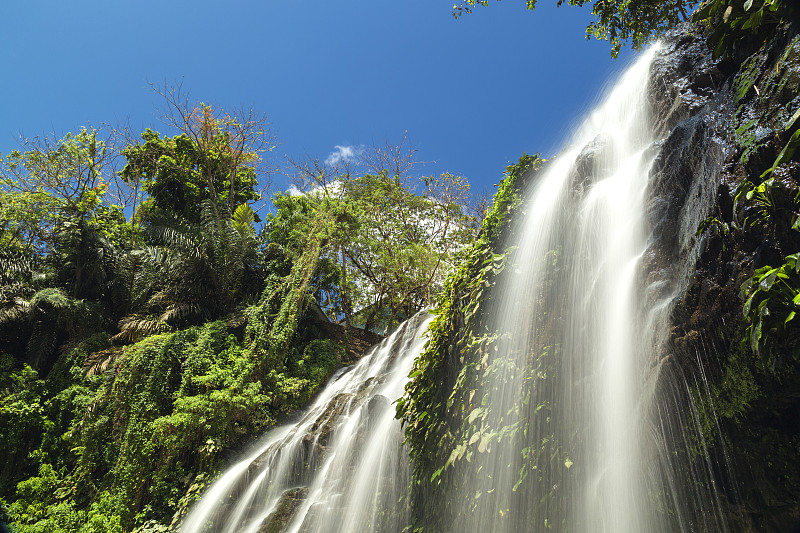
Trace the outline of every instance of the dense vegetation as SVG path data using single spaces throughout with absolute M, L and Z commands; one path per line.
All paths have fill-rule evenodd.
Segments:
M 358 174 L 322 165 L 302 194 L 276 193 L 263 224 L 255 209 L 262 197 L 272 140 L 261 118 L 250 112 L 233 117 L 205 105 L 189 106 L 176 91 L 164 91 L 173 136 L 146 129 L 138 140 L 115 131 L 88 129 L 58 139 L 32 140 L 1 159 L 0 192 L 0 435 L 6 452 L 0 461 L 0 503 L 4 517 L 19 532 L 164 530 L 235 451 L 286 413 L 303 406 L 336 367 L 358 355 L 353 342 L 367 335 L 346 326 L 354 322 L 383 333 L 431 301 L 456 253 L 471 236 L 475 220 L 467 215 L 468 183 L 453 175 L 417 179 L 383 159 Z
M 731 86 L 736 103 L 730 126 L 732 150 L 724 166 L 717 210 L 699 229 L 708 242 L 697 266 L 700 282 L 691 288 L 681 306 L 679 328 L 686 332 L 676 343 L 685 355 L 708 352 L 699 344 L 710 341 L 723 356 L 717 362 L 713 353 L 707 354 L 710 383 L 707 390 L 695 390 L 695 397 L 700 400 L 704 437 L 717 444 L 716 454 L 731 461 L 739 478 L 740 513 L 734 521 L 750 521 L 754 530 L 785 530 L 798 515 L 800 480 L 794 465 L 800 452 L 800 434 L 796 423 L 799 406 L 797 393 L 800 376 L 800 326 L 795 315 L 800 308 L 800 279 L 797 268 L 797 254 L 800 250 L 800 178 L 797 153 L 800 123 L 800 40 L 796 23 L 779 22 L 777 16 L 787 4 L 754 2 L 749 14 L 761 24 L 748 24 L 748 16 L 733 8 L 724 30 L 730 34 L 726 47 L 715 52 L 740 66 Z M 703 339 L 695 333 L 704 327 L 709 331 Z M 764 16 L 752 11 L 756 8 L 764 10 Z
M 504 247 L 512 227 L 512 213 L 517 212 L 526 184 L 542 161 L 538 156 L 523 156 L 516 165 L 509 166 L 489 212 L 484 220 L 480 237 L 464 254 L 461 267 L 449 277 L 434 313 L 438 315 L 429 327 L 430 339 L 423 354 L 417 359 L 411 373 L 412 379 L 398 405 L 398 415 L 407 426 L 406 432 L 414 471 L 414 478 L 411 489 L 415 529 L 446 532 L 454 517 L 447 514 L 448 506 L 446 499 L 454 494 L 458 481 L 449 467 L 460 461 L 469 461 L 475 453 L 485 453 L 487 449 L 504 438 L 509 441 L 514 433 L 525 430 L 520 426 L 489 427 L 485 422 L 486 397 L 475 397 L 476 384 L 492 373 L 500 371 L 503 362 L 495 356 L 503 340 L 503 332 L 494 331 L 490 313 L 497 276 L 505 269 L 509 253 Z M 475 502 L 480 498 L 482 491 L 491 489 L 491 480 L 482 478 L 486 486 L 476 487 Z
M 616 57 L 627 40 L 637 50 L 669 29 L 684 21 L 705 21 L 715 28 L 709 40 L 714 42 L 714 49 L 717 54 L 736 48 L 737 38 L 749 31 L 755 31 L 762 26 L 769 27 L 783 20 L 798 16 L 797 8 L 791 0 L 678 0 L 672 1 L 648 0 L 557 0 L 557 5 L 584 6 L 592 3 L 592 15 L 596 18 L 587 26 L 586 37 L 610 41 L 612 56 Z M 463 0 L 453 5 L 453 14 L 457 17 L 465 13 L 471 13 L 477 6 L 487 6 L 490 0 Z M 531 11 L 535 8 L 537 0 L 525 0 L 526 8 Z M 692 13 L 697 6 L 701 8 Z
M 724 73 L 717 82 L 718 91 L 731 90 L 735 112 L 725 131 L 731 145 L 720 189 L 716 215 L 703 223 L 698 234 L 711 233 L 691 289 L 676 311 L 673 347 L 686 373 L 697 372 L 708 376 L 709 382 L 693 389 L 705 440 L 721 465 L 734 458 L 740 484 L 738 488 L 726 487 L 731 525 L 738 530 L 781 530 L 796 513 L 800 482 L 793 464 L 800 453 L 800 437 L 796 426 L 797 402 L 800 289 L 800 236 L 797 162 L 800 116 L 796 3 L 778 0 L 732 2 L 717 0 L 704 2 L 694 14 L 690 32 L 703 35 Z M 480 238 L 461 267 L 446 281 L 430 331 L 430 344 L 414 366 L 412 380 L 398 406 L 414 463 L 413 495 L 414 531 L 449 531 L 447 494 L 458 494 L 455 462 L 472 471 L 472 481 L 482 479 L 477 457 L 526 428 L 487 426 L 483 399 L 474 394 L 503 361 L 495 349 L 505 333 L 487 329 L 495 276 L 512 257 L 501 246 L 513 227 L 504 216 L 513 209 L 531 161 L 525 158 L 510 168 L 492 211 L 502 218 L 486 217 Z M 514 494 L 544 494 L 541 501 L 521 497 L 516 508 L 530 514 L 525 523 L 544 520 L 543 529 L 551 528 L 535 505 L 546 506 L 550 470 L 571 467 L 571 460 L 560 455 L 560 444 L 545 437 L 540 447 L 519 449 L 521 469 Z M 625 9 L 650 5 L 673 9 L 681 3 L 645 2 L 596 2 L 595 11 L 613 7 L 629 31 L 636 31 L 637 13 Z M 537 376 L 552 379 L 547 361 L 557 353 L 528 354 L 529 384 L 535 388 Z M 491 479 L 477 487 L 469 504 L 474 510 L 490 504 Z M 552 406 L 519 406 L 536 416 L 548 416 Z M 641 35 L 650 38 L 668 25 L 648 27 Z M 466 2 L 456 6 L 456 12 L 489 2 Z M 507 507 L 488 509 L 496 516 L 508 516 Z M 635 46 L 645 41 L 632 39 Z M 697 354 L 703 354 L 699 368 Z
M 476 241 L 476 218 L 466 213 L 467 183 L 449 173 L 416 181 L 408 176 L 409 163 L 399 151 L 375 149 L 360 168 L 334 168 L 312 161 L 295 165 L 300 194 L 277 193 L 263 222 L 257 213 L 273 144 L 262 117 L 249 112 L 232 116 L 204 105 L 190 106 L 175 92 L 165 91 L 170 136 L 148 129 L 135 138 L 107 130 L 85 129 L 58 139 L 35 139 L 2 158 L 0 170 L 0 438 L 7 452 L 0 461 L 0 513 L 20 532 L 167 530 L 224 462 L 253 435 L 305 403 L 336 367 L 350 359 L 349 330 L 333 328 L 320 315 L 382 333 L 441 295 L 429 345 L 413 370 L 413 380 L 397 410 L 405 422 L 415 471 L 412 492 L 416 523 L 447 530 L 441 502 L 455 462 L 465 461 L 521 427 L 487 428 L 472 384 L 488 371 L 486 356 L 499 340 L 483 315 L 496 277 L 505 267 L 508 251 L 501 247 L 524 182 L 541 159 L 526 156 L 510 168 Z M 741 253 L 759 257 L 740 269 L 736 289 L 736 349 L 710 387 L 711 398 L 723 421 L 753 420 L 758 409 L 782 413 L 765 391 L 784 390 L 798 381 L 796 344 L 800 336 L 800 281 L 797 164 L 800 130 L 796 100 L 798 47 L 796 39 L 784 56 L 751 59 L 748 51 L 798 15 L 791 0 L 707 0 L 693 16 L 697 32 L 705 32 L 715 56 L 744 66 L 734 85 L 742 104 L 734 128 L 738 162 L 731 174 L 731 206 L 707 221 L 702 230 L 713 233 L 708 253 L 723 265 Z M 685 17 L 697 2 L 595 1 L 588 34 L 611 41 L 614 55 L 627 38 L 637 47 Z M 770 435 L 783 463 L 798 447 Z M 525 450 L 523 463 L 532 466 L 552 450 Z M 761 117 L 748 103 L 758 99 L 777 102 Z M 519 485 L 548 481 L 521 470 Z M 489 2 L 468 0 L 455 7 L 457 14 Z M 711 428 L 713 415 L 701 402 L 701 414 Z M 786 477 L 784 489 L 793 491 L 798 480 Z M 694 291 L 686 302 L 702 300 Z

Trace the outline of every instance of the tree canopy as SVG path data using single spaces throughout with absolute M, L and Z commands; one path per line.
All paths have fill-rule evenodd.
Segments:
M 683 21 L 688 20 L 690 12 L 699 4 L 701 0 L 676 0 L 672 1 L 648 0 L 557 0 L 556 4 L 559 8 L 564 4 L 578 6 L 592 5 L 591 14 L 596 18 L 587 25 L 586 34 L 587 39 L 594 37 L 599 40 L 610 41 L 612 57 L 617 57 L 625 41 L 630 41 L 632 47 L 638 50 L 655 36 Z M 488 6 L 490 0 L 462 0 L 453 6 L 453 13 L 455 17 L 470 13 L 478 6 Z M 531 10 L 535 8 L 537 0 L 525 0 L 526 9 Z
M 419 182 L 423 189 L 416 193 L 397 175 L 391 176 L 387 169 L 375 174 L 367 173 L 357 178 L 343 173 L 332 178 L 328 174 L 325 183 L 299 195 L 278 194 L 274 200 L 277 211 L 269 216 L 266 227 L 268 242 L 282 246 L 287 254 L 296 256 L 306 250 L 308 238 L 319 238 L 322 243 L 315 292 L 318 301 L 334 320 L 341 316 L 348 322 L 354 320 L 370 330 L 382 324 L 382 332 L 432 302 L 432 295 L 438 291 L 457 251 L 462 247 L 475 229 L 475 220 L 464 211 L 468 185 L 463 178 L 446 173 L 436 178 L 425 178 Z M 318 237 L 313 237 L 312 228 L 317 228 Z

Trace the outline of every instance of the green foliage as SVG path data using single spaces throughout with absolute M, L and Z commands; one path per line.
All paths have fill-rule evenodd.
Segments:
M 61 500 L 60 494 L 63 482 L 60 475 L 48 464 L 42 464 L 38 475 L 19 483 L 17 490 L 18 499 L 9 507 L 9 515 L 14 523 L 16 533 L 123 533 L 120 517 L 115 513 L 115 504 L 109 493 L 102 492 L 86 511 L 77 509 L 73 501 Z
M 166 212 L 191 222 L 200 222 L 200 214 L 196 207 L 207 201 L 222 212 L 232 213 L 238 205 L 249 203 L 260 197 L 255 189 L 257 182 L 255 166 L 258 156 L 238 145 L 230 129 L 236 125 L 214 118 L 210 107 L 203 106 L 190 121 L 195 122 L 198 135 L 193 137 L 184 133 L 170 138 L 148 129 L 142 134 L 143 144 L 129 146 L 122 151 L 128 162 L 120 175 L 130 183 L 140 183 L 150 199 L 144 208 L 146 217 L 153 211 Z
M 772 26 L 791 19 L 796 9 L 791 0 L 706 0 L 701 7 L 691 16 L 694 22 L 705 24 L 711 31 L 708 41 L 714 52 L 714 58 L 733 53 L 737 50 L 737 44 L 750 35 L 756 35 Z
M 460 202 L 469 186 L 462 178 L 448 174 L 422 180 L 426 189 L 419 195 L 397 176 L 390 176 L 386 171 L 354 178 L 347 175 L 301 196 L 276 195 L 273 201 L 277 211 L 269 217 L 266 228 L 269 241 L 280 247 L 286 256 L 293 259 L 304 257 L 312 240 L 319 253 L 310 287 L 316 299 L 333 319 L 344 313 L 345 321 L 358 321 L 368 329 L 390 329 L 420 309 L 441 289 L 444 273 L 452 263 L 453 253 L 469 240 L 470 218 L 464 215 Z
M 300 358 L 290 358 L 287 366 L 290 373 L 300 378 L 309 380 L 312 383 L 320 384 L 324 382 L 337 367 L 343 355 L 341 347 L 334 342 L 328 339 L 315 339 L 306 345 Z M 303 399 L 303 403 L 308 399 Z
M 719 428 L 719 419 L 741 422 L 754 409 L 757 401 L 764 396 L 764 392 L 757 379 L 758 371 L 751 367 L 745 349 L 734 349 L 726 362 L 721 379 L 716 383 L 706 383 L 704 387 L 693 390 L 694 402 L 698 410 L 698 415 L 703 443 L 697 443 L 698 447 L 705 450 L 711 448 L 720 435 Z
M 734 52 L 742 39 L 797 16 L 798 11 L 792 0 L 680 0 L 668 2 L 656 0 L 557 0 L 557 7 L 565 4 L 579 6 L 592 4 L 591 14 L 596 18 L 587 26 L 586 37 L 610 41 L 612 57 L 617 57 L 624 43 L 628 40 L 636 51 L 669 29 L 690 18 L 689 14 L 700 4 L 698 9 L 691 14 L 691 21 L 704 24 L 710 31 L 709 43 L 714 52 L 715 58 Z M 465 13 L 470 13 L 478 6 L 487 6 L 490 0 L 463 0 L 453 5 L 453 15 L 458 17 Z M 526 0 L 526 8 L 533 11 L 537 0 Z
M 429 328 L 429 340 L 423 353 L 415 362 L 404 396 L 398 401 L 397 412 L 406 427 L 406 436 L 414 468 L 412 485 L 415 527 L 434 531 L 447 529 L 440 503 L 429 495 L 448 492 L 446 487 L 458 481 L 451 477 L 450 466 L 459 461 L 467 461 L 525 429 L 518 425 L 495 425 L 486 418 L 485 397 L 476 397 L 477 384 L 485 374 L 500 371 L 507 360 L 495 356 L 503 338 L 488 328 L 486 310 L 490 305 L 496 276 L 505 268 L 508 251 L 500 249 L 502 238 L 509 229 L 509 215 L 520 203 L 519 191 L 525 174 L 542 162 L 538 157 L 523 156 L 517 165 L 508 167 L 507 176 L 501 183 L 493 204 L 482 225 L 479 239 L 460 253 L 461 266 L 448 277 L 432 322 Z M 460 369 L 456 376 L 448 376 L 448 368 Z M 474 499 L 480 498 L 480 489 Z
M 587 26 L 586 34 L 587 38 L 593 37 L 599 40 L 608 40 L 612 47 L 612 56 L 617 57 L 625 41 L 630 40 L 632 47 L 637 50 L 654 38 L 675 25 L 688 18 L 688 14 L 701 0 L 680 0 L 669 2 L 657 0 L 604 0 L 600 1 L 582 0 L 557 0 L 557 7 L 565 4 L 579 6 L 583 6 L 589 3 L 593 4 L 591 13 L 596 19 Z M 453 14 L 457 17 L 464 13 L 471 13 L 476 6 L 488 6 L 489 0 L 463 0 L 454 6 Z M 526 0 L 526 9 L 533 10 L 536 5 L 536 0 Z
M 10 178 L 5 178 L 4 182 L 0 181 L 0 243 L 3 249 L 26 253 L 30 255 L 44 252 L 48 246 L 52 246 L 52 233 L 57 223 L 59 203 L 55 197 L 43 191 L 19 191 Z M 7 272 L 7 267 L 1 270 Z
M 129 254 L 128 261 L 132 276 L 129 289 L 135 314 L 122 319 L 120 338 L 137 339 L 145 332 L 164 330 L 166 325 L 183 326 L 217 318 L 233 310 L 237 304 L 258 293 L 261 287 L 259 278 L 260 248 L 261 243 L 253 226 L 255 213 L 246 203 L 238 206 L 231 217 L 218 218 L 211 202 L 206 200 L 200 210 L 201 222 L 191 223 L 172 216 L 156 217 L 146 232 L 155 246 L 146 246 Z
M 796 360 L 800 358 L 800 329 L 794 320 L 800 308 L 800 254 L 793 254 L 786 257 L 784 264 L 774 268 L 767 266 L 758 269 L 752 277 L 742 285 L 740 295 L 744 302 L 743 313 L 747 323 L 746 332 L 751 349 L 761 360 L 764 365 L 774 367 L 785 357 L 785 351 L 791 350 L 791 357 Z
M 107 336 L 94 336 L 68 355 L 62 357 L 44 382 L 28 367 L 12 372 L 10 358 L 4 358 L 1 378 L 4 396 L 0 409 L 1 435 L 22 458 L 10 454 L 2 472 L 4 483 L 12 483 L 37 463 L 39 474 L 19 483 L 9 513 L 20 531 L 122 531 L 149 520 L 167 523 L 180 504 L 189 483 L 202 472 L 214 472 L 220 465 L 220 451 L 239 445 L 273 423 L 279 414 L 302 406 L 337 367 L 343 350 L 330 340 L 294 341 L 285 360 L 276 366 L 265 365 L 264 350 L 252 342 L 242 343 L 228 329 L 227 321 L 218 321 L 170 334 L 153 336 L 124 350 L 108 348 Z M 104 360 L 106 371 L 90 370 Z M 14 494 L 6 484 L 5 495 Z
M 778 231 L 779 221 L 791 222 L 800 207 L 800 197 L 792 194 L 785 184 L 773 178 L 769 178 L 760 184 L 755 186 L 750 180 L 743 180 L 737 188 L 734 194 L 734 209 L 736 213 L 744 212 L 744 217 L 740 225 L 744 229 L 751 228 L 758 224 L 771 226 L 773 235 Z
M 46 423 L 45 412 L 42 396 L 45 382 L 38 379 L 38 373 L 26 365 L 16 371 L 13 367 L 13 358 L 7 354 L 1 354 L 0 359 L 0 439 L 4 444 L 5 453 L 3 454 L 0 472 L 0 497 L 12 496 L 17 480 L 31 474 L 31 462 L 27 452 L 37 447 Z
M 761 174 L 761 178 L 763 179 L 772 174 L 782 165 L 791 161 L 797 149 L 800 148 L 800 120 L 800 109 L 798 109 L 784 127 L 784 132 L 789 133 L 793 131 L 787 142 L 778 155 L 770 168 L 766 170 Z M 795 202 L 799 201 L 796 197 Z
M 46 140 L 39 142 L 26 140 L 23 151 L 14 150 L 4 160 L 1 185 L 8 190 L 16 190 L 35 195 L 47 194 L 57 202 L 60 208 L 71 213 L 81 215 L 92 212 L 99 204 L 101 198 L 105 191 L 105 186 L 102 174 L 110 156 L 108 147 L 104 141 L 97 139 L 99 131 L 83 129 L 77 134 L 68 133 L 53 144 Z

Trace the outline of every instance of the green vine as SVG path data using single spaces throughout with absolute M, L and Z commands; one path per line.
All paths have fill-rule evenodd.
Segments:
M 537 156 L 523 156 L 518 163 L 509 167 L 496 195 L 491 210 L 484 219 L 479 239 L 461 255 L 460 267 L 448 278 L 429 330 L 429 339 L 424 352 L 416 361 L 411 373 L 411 380 L 397 406 L 398 417 L 404 422 L 413 465 L 412 502 L 414 509 L 414 531 L 447 531 L 448 525 L 441 511 L 446 506 L 437 495 L 447 494 L 445 488 L 458 482 L 452 476 L 452 464 L 461 461 L 470 461 L 474 455 L 484 453 L 510 432 L 523 430 L 519 427 L 490 427 L 486 422 L 485 397 L 477 397 L 478 383 L 486 373 L 495 372 L 504 359 L 492 357 L 503 339 L 490 328 L 487 314 L 497 276 L 506 268 L 509 250 L 501 248 L 504 238 L 511 228 L 511 215 L 521 202 L 521 192 L 526 178 L 543 161 Z

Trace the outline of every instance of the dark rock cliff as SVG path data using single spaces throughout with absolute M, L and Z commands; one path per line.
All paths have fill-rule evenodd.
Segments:
M 800 251 L 800 233 L 790 227 L 797 217 L 797 199 L 800 174 L 797 162 L 785 161 L 768 174 L 796 127 L 791 123 L 800 106 L 800 39 L 795 25 L 777 27 L 767 39 L 742 43 L 735 55 L 724 60 L 714 60 L 703 39 L 684 27 L 665 38 L 666 52 L 656 64 L 651 93 L 664 132 L 669 131 L 656 166 L 654 186 L 664 190 L 653 213 L 657 230 L 665 234 L 663 256 L 690 262 L 685 292 L 674 309 L 671 337 L 665 350 L 674 356 L 673 364 L 698 381 L 694 391 L 701 425 L 717 464 L 730 466 L 729 484 L 722 487 L 733 531 L 787 531 L 800 516 L 800 368 L 790 354 L 798 342 L 791 327 L 769 333 L 775 337 L 771 353 L 757 357 L 749 341 L 743 314 L 742 286 L 760 267 L 781 265 L 787 255 Z M 769 179 L 766 210 L 757 193 L 748 197 L 746 192 Z M 701 228 L 700 237 L 678 240 L 693 227 Z

